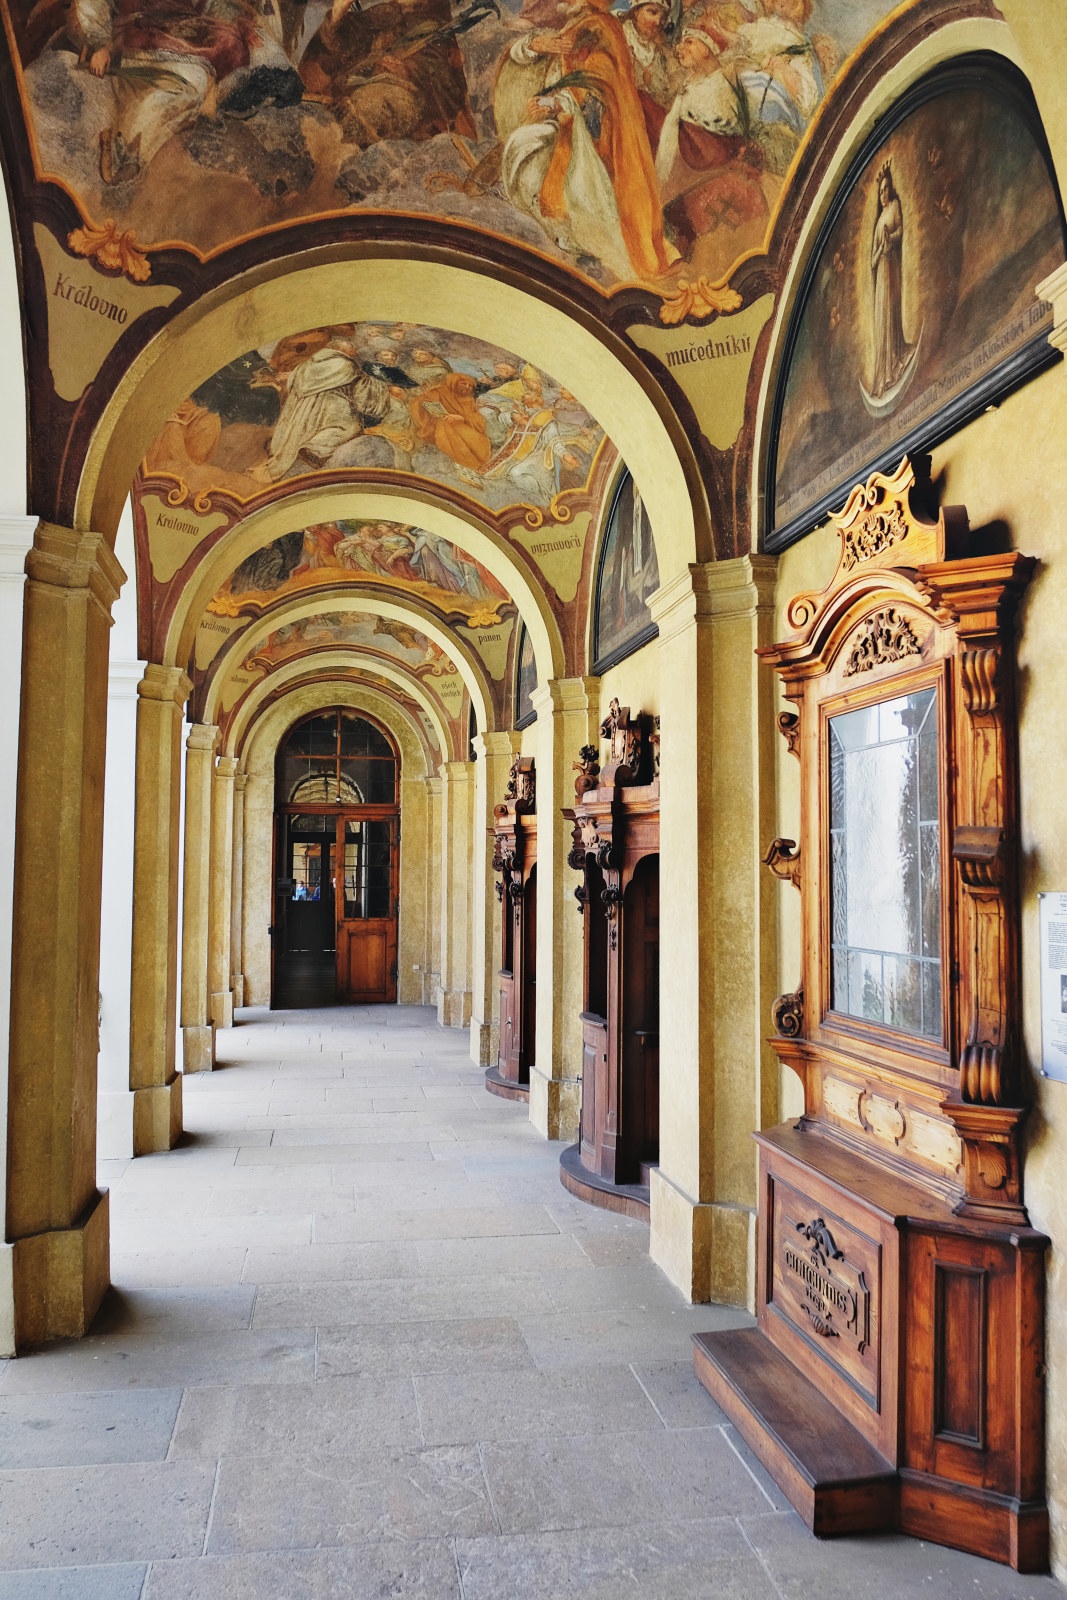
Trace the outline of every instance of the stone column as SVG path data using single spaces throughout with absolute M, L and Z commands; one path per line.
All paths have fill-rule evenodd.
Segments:
M 581 880 L 566 864 L 571 844 L 571 826 L 561 816 L 561 807 L 574 804 L 573 765 L 583 744 L 599 742 L 598 678 L 552 680 L 535 691 L 532 699 L 537 712 L 537 919 L 536 1060 L 530 1071 L 530 1121 L 549 1139 L 575 1140 L 578 1133 L 582 1047 L 583 924 L 573 892 Z
M 7 750 L 12 751 L 17 737 L 17 716 L 21 683 L 21 649 L 26 556 L 32 545 L 37 518 L 0 515 L 0 679 L 5 687 Z M 11 966 L 17 763 L 9 759 L 0 764 L 0 973 L 9 974 Z M 0 1359 L 15 1354 L 13 1262 L 14 1252 L 6 1237 L 6 1187 L 0 1184 Z M 10 985 L 0 982 L 0 1173 L 6 1170 L 7 1152 Z
M 131 966 L 130 1081 L 134 1096 L 134 1153 L 138 1155 L 173 1148 L 182 1130 L 182 1083 L 176 1067 L 176 1040 L 181 737 L 183 709 L 192 685 L 183 669 L 149 663 L 138 687 L 135 820 L 133 940 Z
M 473 766 L 466 762 L 445 762 L 440 769 L 442 785 L 441 916 L 441 985 L 438 997 L 438 1021 L 443 1026 L 467 1028 L 471 1015 L 471 994 L 469 970 L 469 950 L 471 903 L 471 874 L 470 869 Z
M 275 868 L 272 852 L 274 804 L 274 785 L 272 763 L 266 771 L 249 771 L 244 794 L 244 826 L 245 844 L 242 895 L 242 957 L 245 989 L 244 1004 L 250 1006 L 269 1006 L 271 997 L 271 950 L 269 930 L 273 909 L 273 887 Z
M 112 661 L 109 668 L 101 910 L 100 1001 L 100 1044 L 98 1062 L 98 1158 L 104 1160 L 129 1159 L 134 1153 L 134 1096 L 131 1085 L 131 1058 L 130 1051 L 132 911 L 134 895 L 135 784 L 138 688 L 144 665 L 138 661 Z
M 495 879 L 492 871 L 494 806 L 502 800 L 517 745 L 509 732 L 478 734 L 472 742 L 475 750 L 474 843 L 472 866 L 472 974 L 471 1059 L 481 1066 L 496 1064 L 499 1046 L 499 997 L 498 968 L 501 906 L 495 892 Z
M 442 920 L 441 865 L 443 858 L 442 825 L 442 780 L 438 777 L 426 778 L 425 888 L 426 910 L 426 939 L 423 966 L 422 1004 L 434 1007 L 438 1005 L 441 988 L 441 948 Z
M 436 865 L 426 854 L 426 797 L 425 778 L 402 778 L 400 782 L 400 846 L 399 879 L 400 920 L 398 934 L 397 1000 L 399 1004 L 423 1004 L 423 971 L 427 933 L 426 920 L 427 911 L 426 884 Z
M 650 1255 L 691 1299 L 753 1304 L 757 1161 L 751 1132 L 777 1116 L 777 1066 L 764 1041 L 776 988 L 775 888 L 760 859 L 774 830 L 774 688 L 753 651 L 772 637 L 775 563 L 766 557 L 743 558 L 692 569 L 652 596 L 650 608 L 660 630 L 661 716 L 661 1010 L 660 1165 L 652 1174 Z
M 211 789 L 210 881 L 208 933 L 208 983 L 210 1016 L 215 1027 L 230 1028 L 233 1023 L 233 990 L 231 984 L 231 952 L 230 948 L 233 870 L 234 814 L 234 783 L 238 762 L 233 756 L 220 756 L 216 763 Z
M 218 734 L 217 726 L 196 724 L 189 728 L 186 743 L 186 764 L 182 935 L 181 954 L 181 1021 L 183 1032 L 183 1063 L 185 1072 L 212 1070 L 214 1063 L 214 1028 L 209 1008 L 208 971 L 208 928 L 210 885 L 210 826 L 214 752 Z
M 238 768 L 234 777 L 234 793 L 231 902 L 230 963 L 234 1008 L 246 1005 L 245 996 L 243 944 L 243 892 L 245 845 L 245 794 L 248 778 L 245 772 Z
M 26 561 L 13 906 L 15 929 L 12 960 L 6 1235 L 13 1244 L 14 1331 L 16 1347 L 85 1334 L 109 1282 L 108 1198 L 96 1188 L 96 1076 L 103 802 L 110 611 L 125 576 L 103 536 L 41 522 Z

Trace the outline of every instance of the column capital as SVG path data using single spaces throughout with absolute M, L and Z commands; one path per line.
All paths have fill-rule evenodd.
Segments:
M 515 746 L 510 732 L 488 732 L 477 734 L 472 742 L 476 752 L 487 757 L 513 756 L 515 752 Z
M 220 780 L 229 782 L 234 781 L 239 764 L 238 758 L 227 755 L 220 755 L 217 760 L 215 768 L 215 776 Z
M 24 582 L 26 557 L 33 544 L 34 534 L 38 524 L 38 518 L 29 516 L 0 515 L 0 581 Z
M 1052 304 L 1054 316 L 1054 324 L 1049 336 L 1049 342 L 1056 348 L 1062 351 L 1067 351 L 1067 262 L 1044 279 L 1036 287 L 1037 300 Z
M 537 713 L 551 710 L 584 712 L 599 705 L 599 678 L 592 676 L 563 679 L 553 679 L 535 689 L 531 699 Z
M 186 740 L 187 747 L 190 752 L 214 753 L 220 729 L 215 725 L 195 724 L 190 725 Z
M 183 707 L 192 689 L 192 683 L 187 673 L 179 667 L 147 663 L 137 689 L 139 697 L 159 702 L 171 701 Z
M 473 763 L 460 761 L 449 761 L 441 764 L 438 770 L 442 780 L 453 783 L 469 781 L 473 770 Z
M 759 607 L 773 605 L 777 566 L 776 558 L 760 554 L 692 565 L 650 596 L 647 603 L 662 640 L 668 639 L 700 620 L 726 616 L 752 615 Z
M 431 796 L 439 796 L 442 790 L 442 779 L 438 776 L 429 776 L 422 780 L 425 784 L 428 792 Z
M 248 781 L 248 773 L 239 767 L 234 776 L 234 785 L 236 793 L 243 793 L 246 788 Z
M 32 547 L 26 556 L 25 567 L 27 577 L 33 582 L 44 586 L 88 590 L 108 617 L 127 576 L 103 535 L 71 529 L 40 520 L 37 526 Z
M 109 698 L 122 699 L 136 699 L 143 666 L 140 661 L 121 661 L 111 660 L 108 666 L 108 690 Z

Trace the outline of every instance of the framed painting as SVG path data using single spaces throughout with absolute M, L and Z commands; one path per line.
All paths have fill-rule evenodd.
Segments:
M 856 482 L 935 445 L 1058 356 L 1048 343 L 1052 310 L 1035 298 L 1035 285 L 1065 260 L 1063 213 L 1046 144 L 1029 88 L 1009 67 L 989 56 L 970 56 L 932 74 L 907 93 L 859 153 L 840 187 L 810 257 L 795 308 L 776 394 L 768 469 L 765 549 L 780 550 L 823 520 Z
M 521 628 L 516 659 L 515 688 L 515 713 L 514 726 L 516 730 L 523 729 L 532 723 L 536 716 L 532 695 L 537 686 L 537 676 L 536 663 L 532 643 L 524 623 Z
M 601 673 L 659 634 L 648 608 L 648 597 L 659 587 L 659 572 L 651 525 L 640 494 L 629 471 L 624 469 L 614 494 L 602 542 L 595 589 L 594 614 L 593 673 Z

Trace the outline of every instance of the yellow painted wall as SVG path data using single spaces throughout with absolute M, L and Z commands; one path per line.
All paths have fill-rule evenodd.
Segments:
M 974 529 L 1000 519 L 1009 527 L 1013 547 L 1040 560 L 1020 616 L 1018 646 L 1020 785 L 1023 880 L 1022 945 L 1025 1056 L 1031 1067 L 1035 1105 L 1028 1122 L 1025 1195 L 1032 1223 L 1053 1239 L 1048 1261 L 1048 1492 L 1052 1518 L 1054 1569 L 1067 1577 L 1067 1191 L 1067 1085 L 1039 1077 L 1041 1049 L 1037 894 L 1043 890 L 1067 891 L 1067 743 L 1062 732 L 1067 673 L 1064 630 L 1067 619 L 1067 524 L 1065 520 L 1062 460 L 1067 428 L 1067 366 L 1060 365 L 1042 375 L 934 452 L 933 474 L 944 482 L 943 503 L 966 505 Z M 784 604 L 798 591 L 821 587 L 834 571 L 837 537 L 824 528 L 785 553 L 779 563 L 779 625 L 784 628 Z M 779 893 L 780 984 L 783 991 L 795 988 L 799 965 L 799 897 L 787 886 Z M 779 832 L 796 836 L 799 764 L 786 753 L 783 741 L 778 760 Z M 792 1115 L 800 1105 L 799 1090 L 786 1084 L 781 1114 Z

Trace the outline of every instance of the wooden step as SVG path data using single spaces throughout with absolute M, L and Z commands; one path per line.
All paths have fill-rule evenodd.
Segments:
M 697 1376 L 815 1534 L 820 1537 L 888 1530 L 896 1524 L 898 1481 L 894 1467 L 839 1413 L 830 1400 L 791 1364 L 758 1328 L 694 1335 L 694 1363 Z

